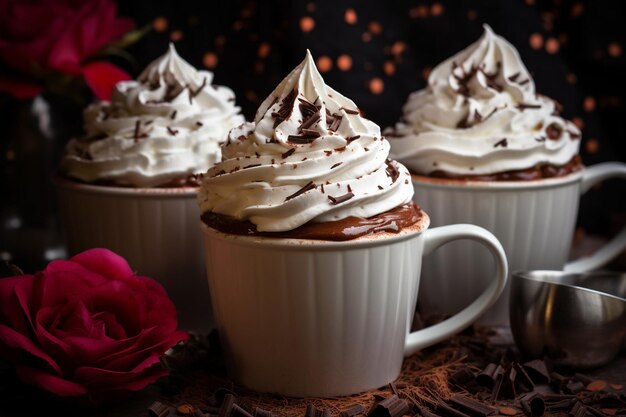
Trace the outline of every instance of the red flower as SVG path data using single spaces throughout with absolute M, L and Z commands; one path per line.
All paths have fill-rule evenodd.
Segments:
M 145 387 L 168 372 L 160 366 L 160 356 L 169 348 L 188 336 L 185 332 L 178 331 L 175 307 L 161 285 L 149 278 L 134 275 L 127 262 L 119 256 L 105 249 L 93 249 L 84 252 L 67 261 L 53 261 L 40 273 L 0 279 L 0 356 L 15 364 L 18 377 L 24 382 L 79 403 L 95 405 L 124 396 Z
M 111 89 L 116 82 L 131 78 L 127 73 L 112 65 L 102 66 L 96 74 L 92 71 L 84 71 L 89 59 L 100 50 L 132 29 L 134 25 L 130 19 L 116 17 L 116 4 L 111 0 L 38 0 L 34 1 L 12 0 L 0 0 L 0 60 L 15 74 L 0 74 L 0 92 L 6 92 L 18 98 L 32 97 L 42 91 L 41 78 L 44 71 L 55 71 L 69 75 L 85 77 L 86 82 L 101 99 L 108 99 L 111 93 Z M 97 84 L 104 79 L 108 84 Z

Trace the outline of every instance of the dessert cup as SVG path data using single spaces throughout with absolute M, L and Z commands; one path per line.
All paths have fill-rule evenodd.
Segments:
M 312 396 L 326 397 L 353 394 L 382 386 L 393 381 L 399 375 L 403 357 L 443 340 L 469 325 L 497 299 L 507 280 L 506 258 L 501 246 L 491 233 L 473 225 L 455 225 L 428 230 L 428 217 L 424 216 L 419 222 L 396 233 L 381 233 L 343 242 L 235 235 L 219 232 L 202 223 L 207 272 L 216 322 L 230 375 L 236 382 L 255 390 L 299 397 Z M 416 332 L 409 331 L 415 309 L 422 258 L 445 243 L 459 239 L 469 239 L 480 242 L 491 255 L 497 267 L 487 288 L 463 311 L 441 323 Z
M 603 265 L 621 252 L 626 246 L 625 229 L 610 242 L 591 256 L 567 262 L 576 222 L 580 195 L 599 182 L 612 177 L 626 178 L 626 164 L 616 163 L 604 163 L 561 177 L 529 181 L 474 181 L 443 179 L 412 175 L 415 195 L 424 210 L 433 213 L 432 224 L 436 226 L 457 223 L 472 223 L 490 230 L 501 242 L 507 255 L 510 270 L 533 270 L 540 269 L 563 270 L 571 272 L 585 272 Z M 454 242 L 426 259 L 423 266 L 424 280 L 420 289 L 419 305 L 424 313 L 452 314 L 462 309 L 490 284 L 494 264 L 487 252 L 481 247 L 470 242 Z M 509 292 L 507 288 L 498 302 L 480 318 L 480 323 L 488 325 L 509 325 Z
M 102 247 L 110 249 L 124 257 L 138 274 L 153 278 L 163 285 L 177 308 L 179 325 L 183 329 L 207 332 L 212 326 L 212 315 L 201 250 L 201 237 L 197 230 L 198 208 L 196 204 L 197 187 L 163 188 L 134 188 L 92 185 L 57 177 L 55 181 L 59 199 L 61 218 L 66 234 L 67 244 L 70 255 L 95 247 Z

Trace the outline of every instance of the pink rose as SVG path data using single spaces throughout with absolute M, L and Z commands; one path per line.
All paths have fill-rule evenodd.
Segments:
M 152 279 L 135 275 L 125 260 L 111 251 L 104 249 L 92 249 L 79 254 L 67 261 L 53 261 L 42 271 L 35 274 L 0 279 L 0 356 L 15 364 L 17 375 L 22 381 L 78 403 L 94 405 L 126 396 L 131 392 L 140 390 L 167 373 L 160 363 L 160 356 L 169 348 L 187 337 L 186 332 L 177 331 L 176 310 L 162 286 Z
M 111 87 L 120 80 L 130 79 L 129 74 L 109 63 L 103 63 L 96 72 L 88 67 L 94 63 L 88 61 L 95 54 L 113 41 L 118 39 L 135 26 L 130 19 L 116 17 L 116 4 L 111 0 L 38 0 L 34 1 L 12 0 L 0 0 L 0 60 L 11 69 L 13 73 L 0 73 L 0 92 L 4 91 L 18 98 L 26 98 L 34 96 L 42 90 L 41 79 L 43 71 L 54 71 L 74 76 L 84 77 L 87 84 L 100 99 L 109 99 L 111 92 Z

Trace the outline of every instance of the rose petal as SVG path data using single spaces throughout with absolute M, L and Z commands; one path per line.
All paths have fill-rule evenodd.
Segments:
M 39 369 L 28 367 L 29 366 L 18 365 L 16 368 L 16 373 L 19 379 L 28 384 L 36 386 L 59 396 L 66 397 L 74 397 L 86 394 L 87 390 L 85 387 L 75 382 L 69 381 L 60 377 L 44 372 Z
M 33 327 L 29 309 L 27 305 L 29 304 L 28 300 L 32 291 L 32 283 L 35 278 L 31 275 L 22 275 L 24 276 L 11 277 L 0 280 L 0 324 L 4 323 L 22 334 L 26 334 L 32 331 Z M 15 290 L 18 286 L 22 287 L 18 295 Z
M 24 335 L 4 325 L 0 324 L 0 346 L 6 347 L 8 351 L 3 357 L 15 356 L 14 361 L 16 360 L 25 353 L 30 357 L 34 357 L 36 361 L 40 363 L 51 371 L 59 375 L 62 373 L 61 369 L 54 359 L 51 357 L 30 339 Z
M 69 261 L 80 265 L 87 269 L 110 279 L 123 279 L 132 276 L 133 272 L 125 259 L 108 249 L 97 248 L 85 251 L 72 257 Z
M 130 80 L 132 77 L 127 72 L 116 66 L 110 63 L 101 61 L 96 61 L 88 64 L 83 67 L 83 73 L 85 81 L 91 90 L 98 99 L 109 101 L 111 97 L 114 86 L 121 81 Z
M 6 93 L 20 100 L 32 98 L 38 95 L 43 91 L 43 87 L 38 83 L 34 81 L 23 80 L 5 75 L 0 75 L 0 93 Z
M 163 369 L 158 355 L 151 355 L 138 364 L 131 371 L 116 371 L 92 367 L 80 367 L 74 372 L 73 380 L 85 385 L 89 389 L 96 387 L 114 387 L 118 385 L 125 384 L 132 382 L 137 379 L 138 374 L 148 378 L 152 373 Z

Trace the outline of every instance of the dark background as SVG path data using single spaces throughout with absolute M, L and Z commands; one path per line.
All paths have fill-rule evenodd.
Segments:
M 485 22 L 515 46 L 534 78 L 538 92 L 558 100 L 564 106 L 564 115 L 582 128 L 581 156 L 586 165 L 615 160 L 626 161 L 625 95 L 626 91 L 626 30 L 626 3 L 617 1 L 546 1 L 530 0 L 450 1 L 398 0 L 376 1 L 224 1 L 196 2 L 180 0 L 175 2 L 142 0 L 120 3 L 120 14 L 134 18 L 138 25 L 151 24 L 155 30 L 131 49 L 137 60 L 136 71 L 164 52 L 168 42 L 173 41 L 182 57 L 198 68 L 209 69 L 215 73 L 215 83 L 229 86 L 233 89 L 246 117 L 252 118 L 258 105 L 291 69 L 301 61 L 307 48 L 311 50 L 327 83 L 356 102 L 366 115 L 383 128 L 394 124 L 409 93 L 425 87 L 429 69 L 480 38 Z M 578 237 L 586 230 L 592 234 L 609 235 L 615 233 L 626 219 L 626 186 L 612 180 L 589 192 L 582 202 Z
M 537 91 L 558 100 L 563 106 L 565 116 L 582 128 L 581 155 L 586 166 L 608 161 L 626 161 L 626 50 L 626 1 L 510 0 L 455 1 L 435 0 L 378 0 L 240 1 L 234 0 L 190 1 L 118 0 L 119 14 L 134 19 L 138 27 L 152 27 L 151 31 L 128 50 L 133 60 L 116 60 L 136 77 L 148 63 L 165 52 L 169 42 L 174 42 L 181 56 L 198 68 L 214 71 L 214 83 L 231 86 L 247 119 L 251 119 L 260 103 L 286 74 L 303 59 L 306 48 L 310 49 L 327 84 L 354 100 L 367 116 L 384 128 L 394 124 L 400 116 L 402 106 L 410 93 L 425 87 L 429 71 L 439 63 L 479 39 L 485 22 L 515 46 L 534 78 Z M 54 194 L 50 179 L 54 174 L 65 141 L 80 128 L 80 108 L 67 109 L 62 101 L 54 101 L 51 111 L 60 113 L 65 124 L 57 127 L 61 138 L 55 143 L 27 132 L 34 123 L 20 120 L 25 104 L 0 97 L 0 118 L 7 127 L 6 139 L 0 141 L 2 177 L 0 181 L 0 260 L 11 260 L 31 271 L 44 266 L 47 260 L 63 255 Z M 604 239 L 615 234 L 626 222 L 626 182 L 612 179 L 586 193 L 581 202 L 577 240 L 592 235 Z M 621 266 L 626 267 L 626 255 Z

